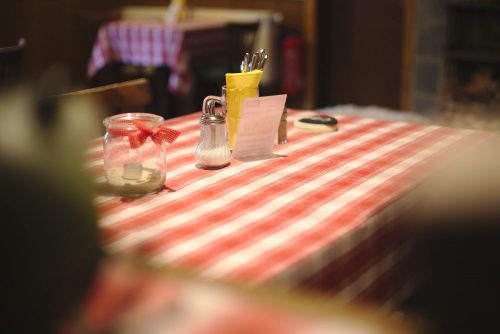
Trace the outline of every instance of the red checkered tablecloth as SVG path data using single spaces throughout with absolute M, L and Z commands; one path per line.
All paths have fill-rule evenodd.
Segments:
M 198 113 L 166 121 L 168 126 L 182 132 L 177 142 L 169 146 L 166 188 L 160 193 L 132 200 L 103 196 L 96 197 L 104 241 L 109 252 L 134 252 L 142 254 L 153 264 L 189 270 L 209 278 L 242 281 L 250 284 L 275 283 L 285 286 L 314 286 L 334 292 L 347 300 L 360 299 L 376 299 L 386 301 L 399 297 L 393 294 L 403 292 L 412 272 L 406 261 L 409 250 L 401 220 L 415 202 L 414 188 L 430 175 L 443 154 L 466 143 L 484 139 L 484 134 L 477 131 L 340 116 L 338 132 L 322 134 L 307 134 L 293 129 L 293 119 L 312 114 L 304 111 L 289 111 L 289 143 L 274 148 L 280 158 L 247 162 L 232 161 L 229 167 L 215 171 L 196 169 L 194 151 L 199 138 Z M 89 169 L 102 174 L 102 144 L 97 140 L 89 153 Z
M 155 66 L 167 66 L 170 70 L 169 87 L 172 92 L 182 94 L 188 92 L 191 86 L 191 79 L 189 71 L 190 62 L 203 57 L 207 58 L 220 55 L 225 45 L 226 36 L 224 28 L 225 22 L 211 22 L 189 21 L 172 24 L 156 21 L 115 21 L 103 25 L 99 30 L 88 65 L 88 76 L 92 77 L 107 64 L 113 62 L 118 62 L 130 65 Z

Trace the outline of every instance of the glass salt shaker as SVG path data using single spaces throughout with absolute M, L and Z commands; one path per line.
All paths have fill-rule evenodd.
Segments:
M 204 169 L 219 169 L 228 166 L 230 162 L 230 152 L 227 140 L 227 136 L 225 122 L 225 117 L 223 113 L 217 113 L 215 109 L 215 104 L 216 102 L 220 103 L 220 98 L 218 97 L 207 96 L 203 101 L 202 114 L 200 121 L 200 139 L 196 149 L 196 167 Z

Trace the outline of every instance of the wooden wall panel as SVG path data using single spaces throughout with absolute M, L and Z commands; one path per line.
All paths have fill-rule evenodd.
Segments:
M 18 37 L 23 35 L 24 31 L 23 26 L 23 7 L 21 2 L 13 1 L 0 1 L 0 46 L 5 46 L 12 45 Z
M 404 8 L 400 0 L 381 0 L 377 1 L 361 0 L 333 0 L 320 2 L 320 7 L 318 11 L 320 24 L 318 37 L 319 43 L 319 102 L 320 106 L 327 106 L 350 103 L 362 105 L 368 105 L 372 104 L 390 108 L 399 109 L 401 105 L 402 60 L 404 21 Z
M 415 25 L 414 23 L 416 11 L 416 0 L 404 0 L 403 4 L 404 8 L 404 28 L 403 32 L 402 55 L 401 78 L 401 88 L 400 109 L 408 112 L 411 108 L 411 99 L 413 72 L 414 51 L 415 45 Z

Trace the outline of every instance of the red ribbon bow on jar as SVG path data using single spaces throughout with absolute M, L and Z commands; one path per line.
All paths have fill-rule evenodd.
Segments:
M 135 149 L 140 147 L 144 144 L 149 136 L 156 144 L 161 145 L 165 140 L 169 143 L 173 143 L 177 138 L 180 134 L 180 132 L 169 128 L 164 125 L 160 125 L 153 128 L 148 128 L 146 124 L 141 120 L 127 120 L 127 122 L 133 123 L 138 130 L 125 130 L 113 129 L 111 132 L 116 135 L 124 136 L 128 136 L 129 140 L 130 146 Z

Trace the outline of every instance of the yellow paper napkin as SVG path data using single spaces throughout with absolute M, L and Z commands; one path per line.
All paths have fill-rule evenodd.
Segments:
M 245 98 L 257 97 L 259 84 L 263 73 L 261 70 L 254 70 L 254 71 L 243 73 L 226 73 L 226 103 L 229 145 L 231 149 L 234 147 L 242 103 Z

